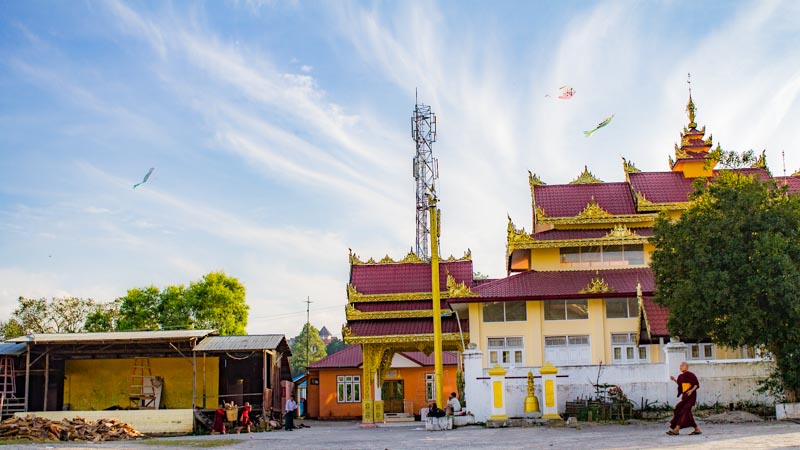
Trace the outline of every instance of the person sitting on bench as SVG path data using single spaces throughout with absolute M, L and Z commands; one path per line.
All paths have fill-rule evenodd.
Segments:
M 429 405 L 428 414 L 427 412 L 427 417 L 433 417 L 437 418 L 441 417 L 445 417 L 446 415 L 445 411 L 437 407 L 436 402 L 430 402 Z
M 451 392 L 450 396 L 447 402 L 447 409 L 448 415 L 460 415 L 462 408 L 461 404 L 455 392 Z

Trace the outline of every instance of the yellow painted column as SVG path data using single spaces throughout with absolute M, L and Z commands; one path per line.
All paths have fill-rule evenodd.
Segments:
M 374 369 L 374 354 L 375 350 L 372 345 L 366 344 L 362 344 L 362 367 L 363 371 L 362 376 L 362 424 L 367 425 L 374 425 L 373 398 L 373 391 L 372 386 L 375 372 Z
M 431 265 L 433 316 L 434 352 L 435 373 L 434 371 L 436 404 L 439 408 L 443 408 L 444 403 L 443 388 L 443 368 L 441 316 L 440 295 L 439 258 L 439 210 L 436 208 L 437 200 L 434 196 L 428 195 L 429 205 L 431 248 Z
M 550 419 L 562 419 L 558 413 L 557 385 L 556 376 L 558 369 L 550 363 L 548 362 L 540 368 L 543 384 L 544 407 L 542 409 L 543 414 L 541 418 Z
M 488 420 L 508 420 L 508 416 L 506 412 L 505 397 L 505 380 L 506 370 L 499 365 L 496 365 L 487 372 L 491 378 L 492 402 L 491 409 L 492 413 Z

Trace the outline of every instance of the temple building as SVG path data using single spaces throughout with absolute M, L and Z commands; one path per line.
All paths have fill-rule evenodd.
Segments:
M 346 323 L 342 331 L 344 341 L 349 344 L 360 344 L 361 351 L 360 400 L 362 421 L 366 423 L 383 422 L 385 413 L 405 413 L 402 404 L 384 402 L 381 390 L 391 371 L 394 354 L 405 352 L 420 352 L 429 356 L 433 350 L 433 316 L 431 271 L 430 264 L 412 253 L 397 262 L 388 256 L 378 261 L 371 259 L 362 262 L 355 254 L 350 253 L 350 278 L 347 290 Z M 465 317 L 458 317 L 447 303 L 447 298 L 464 296 L 472 284 L 473 272 L 471 254 L 468 250 L 462 258 L 451 257 L 440 262 L 440 279 L 443 350 L 462 352 L 469 339 L 469 325 Z M 391 385 L 403 398 L 406 381 L 401 377 L 393 377 Z M 453 372 L 450 380 L 445 379 L 445 387 L 455 385 Z
M 650 242 L 656 217 L 662 211 L 676 219 L 689 205 L 693 179 L 716 176 L 712 136 L 705 137 L 705 127 L 699 130 L 695 118 L 695 106 L 690 94 L 686 110 L 689 119 L 669 160 L 669 172 L 643 172 L 623 158 L 624 182 L 603 182 L 586 169 L 568 184 L 547 185 L 529 171 L 532 214 L 532 233 L 516 226 L 509 216 L 506 255 L 508 277 L 471 286 L 472 295 L 448 300 L 452 308 L 469 317 L 471 342 L 483 351 L 485 366 L 541 366 L 545 361 L 558 365 L 611 364 L 662 361 L 661 347 L 668 339 L 667 310 L 652 301 L 655 284 L 649 264 L 654 247 Z M 720 348 L 708 342 L 690 342 L 688 359 L 723 359 L 749 356 L 746 349 Z M 738 170 L 764 179 L 771 178 L 763 152 L 752 167 Z M 800 191 L 800 177 L 796 174 L 791 177 L 775 177 L 779 183 L 786 183 L 792 191 Z
M 655 289 L 654 275 L 649 266 L 654 247 L 651 241 L 655 221 L 660 212 L 677 219 L 690 204 L 693 180 L 702 177 L 713 179 L 716 175 L 712 136 L 696 124 L 694 103 L 690 95 L 686 109 L 690 123 L 684 126 L 666 172 L 643 172 L 623 157 L 621 182 L 603 182 L 585 168 L 570 184 L 546 185 L 536 174 L 529 172 L 532 218 L 530 232 L 508 219 L 506 246 L 506 278 L 475 280 L 469 251 L 462 259 L 451 258 L 440 263 L 440 285 L 442 290 L 443 340 L 445 350 L 463 350 L 465 343 L 482 350 L 484 367 L 541 367 L 546 361 L 558 366 L 663 362 L 663 345 L 671 339 L 667 326 L 668 310 L 652 302 Z M 399 262 L 388 258 L 363 262 L 351 253 L 344 341 L 363 345 L 361 403 L 364 422 L 380 421 L 384 407 L 379 389 L 392 361 L 393 353 L 417 351 L 430 355 L 432 344 L 431 264 L 411 254 Z M 721 348 L 709 342 L 687 342 L 689 360 L 729 359 L 753 356 L 749 350 Z M 765 180 L 771 178 L 763 153 L 750 168 L 734 169 Z M 773 178 L 793 192 L 800 192 L 800 171 L 790 176 Z

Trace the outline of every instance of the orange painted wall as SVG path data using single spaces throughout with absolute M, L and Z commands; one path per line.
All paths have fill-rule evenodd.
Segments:
M 319 378 L 319 384 L 308 386 L 309 416 L 321 419 L 347 419 L 360 418 L 362 414 L 361 403 L 337 403 L 337 376 L 344 375 L 363 375 L 362 369 L 345 368 L 335 369 L 320 369 L 310 371 L 310 378 Z M 390 374 L 396 375 L 385 379 L 390 380 L 403 380 L 405 401 L 414 401 L 414 413 L 418 415 L 420 409 L 427 406 L 427 402 L 425 398 L 425 373 L 433 373 L 433 367 L 421 367 L 419 368 L 399 368 L 390 370 Z M 448 397 L 450 392 L 456 391 L 456 375 L 457 367 L 453 366 L 444 366 L 444 397 Z M 362 379 L 362 394 L 364 381 Z

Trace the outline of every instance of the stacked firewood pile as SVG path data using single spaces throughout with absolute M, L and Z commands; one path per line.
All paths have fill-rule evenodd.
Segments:
M 97 442 L 135 438 L 144 436 L 129 425 L 114 418 L 99 419 L 95 421 L 88 421 L 82 418 L 66 419 L 54 421 L 30 415 L 23 417 L 12 417 L 0 422 L 0 439 L 34 439 L 72 441 L 76 440 Z

